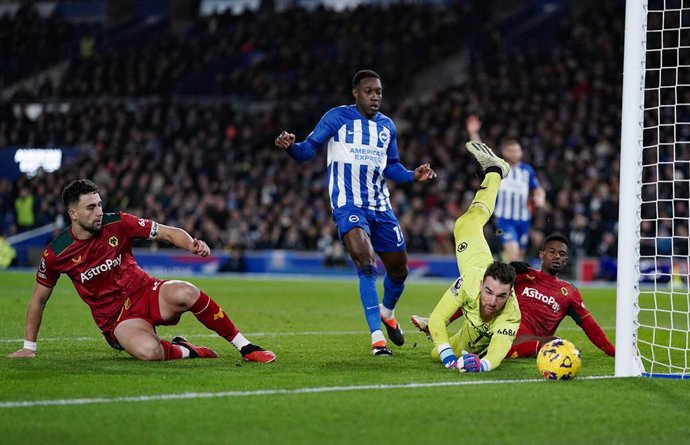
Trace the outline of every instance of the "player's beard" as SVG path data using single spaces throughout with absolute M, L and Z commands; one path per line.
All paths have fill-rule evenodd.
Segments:
M 489 322 L 494 316 L 495 312 L 491 312 L 491 310 L 488 306 L 480 305 L 480 318 L 481 318 L 483 322 Z
M 560 266 L 561 267 L 548 267 L 544 268 L 547 273 L 553 276 L 557 276 L 562 269 L 563 267 L 562 263 Z
M 92 234 L 93 235 L 97 235 L 101 230 L 102 226 L 102 222 L 99 224 L 97 226 L 95 221 L 88 226 L 87 226 L 81 223 L 79 223 L 82 229 Z

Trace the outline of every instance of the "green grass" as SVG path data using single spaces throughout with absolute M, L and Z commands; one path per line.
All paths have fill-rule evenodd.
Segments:
M 565 320 L 557 334 L 574 342 L 583 352 L 583 365 L 580 377 L 571 382 L 540 382 L 534 360 L 508 360 L 490 374 L 458 374 L 430 361 L 431 344 L 423 335 L 407 329 L 407 343 L 391 357 L 370 357 L 368 336 L 354 280 L 270 281 L 226 278 L 190 279 L 218 301 L 249 339 L 278 353 L 278 362 L 266 365 L 244 363 L 233 347 L 208 332 L 193 316 L 185 315 L 178 326 L 158 329 L 163 337 L 181 334 L 221 352 L 221 359 L 147 363 L 134 360 L 109 348 L 94 325 L 87 306 L 78 298 L 69 280 L 62 278 L 47 306 L 40 335 L 38 356 L 31 360 L 11 360 L 3 357 L 22 346 L 24 315 L 33 284 L 32 274 L 0 272 L 0 444 L 219 444 L 376 443 L 415 444 L 578 443 L 673 444 L 687 442 L 687 414 L 690 410 L 690 382 L 659 379 L 595 379 L 586 377 L 613 376 L 614 361 L 596 348 L 570 319 Z M 448 284 L 410 283 L 396 312 L 404 327 L 411 313 L 429 313 Z M 583 290 L 588 308 L 613 340 L 615 313 L 613 290 Z M 8 402 L 88 399 L 103 398 L 102 402 L 79 405 L 7 407 Z M 113 398 L 205 392 L 206 396 L 175 400 L 117 401 Z

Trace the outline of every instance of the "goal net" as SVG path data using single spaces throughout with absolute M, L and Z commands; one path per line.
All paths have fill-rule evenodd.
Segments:
M 690 378 L 690 295 L 688 291 L 689 239 L 688 235 L 690 194 L 690 0 L 628 0 L 626 7 L 626 22 L 621 153 L 621 165 L 616 340 L 616 376 L 636 375 Z

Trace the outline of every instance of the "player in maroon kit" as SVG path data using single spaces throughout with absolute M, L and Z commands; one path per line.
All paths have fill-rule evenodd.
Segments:
M 516 269 L 517 275 L 514 289 L 518 300 L 522 317 L 519 329 L 507 357 L 512 358 L 534 357 L 543 344 L 556 338 L 554 335 L 557 328 L 566 315 L 572 317 L 596 346 L 610 356 L 615 356 L 615 347 L 608 339 L 605 334 L 585 307 L 579 290 L 566 281 L 559 279 L 558 275 L 565 266 L 568 259 L 567 251 L 569 242 L 563 235 L 554 234 L 547 237 L 539 254 L 542 264 L 541 270 L 534 270 L 523 262 L 512 262 L 511 265 Z M 425 318 L 413 314 L 411 322 L 423 332 L 428 333 Z M 455 313 L 448 323 L 460 317 L 463 313 Z
M 244 360 L 256 362 L 273 362 L 276 357 L 274 353 L 263 349 L 246 339 L 216 302 L 192 284 L 184 281 L 155 279 L 144 272 L 137 264 L 132 252 L 132 240 L 139 238 L 164 241 L 203 257 L 210 255 L 210 250 L 205 242 L 193 238 L 184 230 L 160 224 L 122 212 L 104 214 L 97 187 L 92 181 L 82 179 L 73 181 L 63 190 L 62 199 L 72 224 L 47 247 L 40 261 L 33 293 L 26 315 L 24 347 L 8 357 L 35 357 L 37 338 L 45 306 L 61 273 L 69 276 L 82 300 L 89 305 L 94 319 L 108 343 L 117 350 L 124 350 L 139 360 L 171 360 L 185 358 L 216 358 L 219 354 L 208 348 L 194 345 L 182 337 L 176 337 L 170 342 L 157 337 L 155 327 L 161 325 L 176 325 L 184 312 L 191 311 L 202 324 L 230 342 L 239 350 Z

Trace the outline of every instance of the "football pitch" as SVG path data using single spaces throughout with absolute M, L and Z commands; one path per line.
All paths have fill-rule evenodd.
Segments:
M 572 341 L 581 349 L 583 365 L 579 377 L 570 382 L 543 381 L 537 373 L 535 360 L 506 360 L 495 372 L 474 374 L 451 372 L 430 360 L 431 343 L 407 322 L 411 314 L 429 314 L 450 282 L 410 282 L 395 312 L 407 334 L 404 347 L 393 347 L 394 357 L 372 357 L 355 279 L 267 280 L 226 277 L 188 279 L 216 299 L 250 340 L 277 353 L 277 362 L 269 364 L 244 363 L 233 347 L 204 328 L 191 314 L 185 314 L 178 326 L 158 328 L 160 336 L 186 335 L 192 342 L 212 347 L 222 355 L 219 359 L 164 362 L 140 362 L 112 349 L 104 342 L 87 308 L 64 276 L 46 306 L 36 359 L 12 360 L 5 356 L 21 347 L 25 312 L 34 281 L 31 273 L 0 272 L 0 444 L 371 444 L 484 444 L 535 443 L 570 444 L 687 444 L 690 413 L 690 381 L 638 378 L 613 379 L 614 361 L 596 348 L 568 317 L 556 334 Z M 615 290 L 583 289 L 584 302 L 612 340 L 615 336 Z

